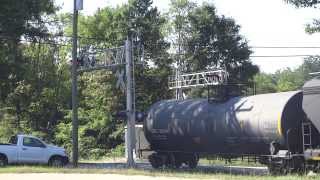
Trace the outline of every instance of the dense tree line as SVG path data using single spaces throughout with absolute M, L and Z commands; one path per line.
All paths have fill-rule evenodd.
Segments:
M 255 76 L 259 71 L 258 67 L 252 64 L 249 57 L 252 52 L 245 38 L 239 34 L 240 27 L 233 19 L 218 15 L 214 5 L 206 3 L 199 5 L 187 0 L 171 0 L 170 10 L 162 15 L 157 8 L 152 6 L 152 0 L 130 0 L 129 3 L 112 8 L 106 7 L 98 10 L 91 16 L 80 15 L 79 24 L 80 48 L 89 45 L 104 48 L 114 47 L 123 45 L 125 39 L 130 35 L 134 42 L 144 47 L 144 66 L 135 66 L 136 88 L 136 106 L 138 111 L 145 111 L 153 103 L 159 100 L 173 98 L 174 93 L 168 90 L 168 77 L 174 73 L 173 69 L 179 64 L 183 72 L 189 72 L 207 70 L 217 67 L 223 68 L 230 72 L 230 79 L 234 82 L 258 82 L 258 92 L 263 93 L 298 89 L 307 77 L 307 73 L 314 70 L 314 64 L 318 64 L 318 58 L 314 57 L 307 60 L 302 67 L 296 70 L 285 70 L 274 75 L 262 74 Z M 51 0 L 11 0 L 2 3 L 0 13 L 0 138 L 6 138 L 15 133 L 28 133 L 38 135 L 54 143 L 65 146 L 70 150 L 71 146 L 71 119 L 70 40 L 62 40 L 55 37 L 70 36 L 72 31 L 71 14 L 57 14 L 57 9 Z M 112 114 L 125 109 L 125 100 L 124 93 L 116 88 L 116 79 L 113 74 L 103 70 L 98 72 L 83 73 L 79 75 L 79 117 L 80 127 L 79 132 L 80 152 L 81 158 L 100 157 L 115 149 L 122 151 L 121 145 L 123 141 L 124 122 L 117 120 Z
M 288 91 L 292 91 L 301 89 L 305 82 L 310 79 L 314 77 L 315 76 L 310 75 L 310 73 L 317 72 L 319 72 L 320 68 L 320 57 L 318 56 L 313 56 L 311 57 L 305 58 L 304 63 L 296 69 L 292 69 L 288 68 L 283 70 L 278 70 L 277 72 L 270 74 L 264 73 L 260 73 L 256 75 L 254 79 L 256 86 L 256 90 L 258 94 L 269 93 L 281 92 Z

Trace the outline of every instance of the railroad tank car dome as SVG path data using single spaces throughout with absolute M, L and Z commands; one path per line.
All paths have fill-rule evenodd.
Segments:
M 313 79 L 305 83 L 305 84 L 303 87 L 303 109 L 306 114 L 307 118 L 312 121 L 319 133 L 320 131 L 320 109 L 319 111 L 320 103 L 320 77 L 317 77 Z
M 276 140 L 285 145 L 286 136 L 289 129 L 298 129 L 304 116 L 302 110 L 302 95 L 301 91 L 267 94 L 244 97 L 235 97 L 223 103 L 211 103 L 204 99 L 172 100 L 161 101 L 153 105 L 150 109 L 144 123 L 146 139 L 157 149 L 215 152 L 225 152 L 238 153 L 234 151 L 250 153 L 265 153 L 266 146 L 272 141 Z

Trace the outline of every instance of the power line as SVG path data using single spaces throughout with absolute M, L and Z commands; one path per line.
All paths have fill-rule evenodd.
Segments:
M 314 56 L 318 56 L 316 55 L 263 55 L 259 56 L 258 54 L 257 56 L 253 55 L 255 56 L 251 56 L 249 57 L 258 58 L 283 58 L 298 57 L 305 57 Z
M 65 38 L 71 41 L 72 37 L 73 36 L 68 35 L 56 34 L 44 33 L 42 33 L 38 35 L 25 35 L 26 38 Z M 79 36 L 81 35 L 77 36 L 80 39 L 90 40 L 103 41 L 108 42 L 106 41 L 122 43 L 126 40 L 116 40 L 104 38 L 93 37 L 87 36 Z M 7 40 L 13 40 L 13 37 L 7 36 L 5 35 L 1 35 L 6 33 L 0 31 L 0 35 L 0 38 L 5 39 L 3 38 L 7 38 Z M 18 40 L 20 39 L 15 39 Z
M 249 46 L 249 48 L 258 49 L 320 49 L 320 46 Z M 69 38 L 71 41 L 72 36 L 67 35 L 63 35 L 57 34 L 56 35 L 48 33 L 43 33 L 40 35 L 27 35 L 27 37 L 31 37 L 36 38 L 36 37 L 41 38 Z M 183 47 L 191 46 L 206 47 L 209 45 L 204 45 L 193 43 L 195 44 L 181 44 L 166 42 L 163 42 L 159 43 L 147 43 L 144 45 L 149 46 L 154 46 L 161 45 L 165 44 L 165 45 L 169 44 L 172 46 L 178 46 L 176 45 L 185 46 Z M 93 40 L 100 41 L 108 41 L 111 39 L 95 37 L 85 36 L 78 36 L 79 39 Z M 116 42 L 124 42 L 124 40 L 116 40 Z M 4 38 L 5 37 L 0 35 L 0 38 Z M 115 42 L 115 40 L 112 40 L 112 42 Z M 3 33 L 2 31 L 0 34 Z
M 252 46 L 249 48 L 260 49 L 320 49 L 320 47 L 316 46 Z
M 61 35 L 54 35 L 47 33 L 45 33 L 46 37 L 57 38 L 66 38 L 69 40 L 65 40 L 64 43 L 62 41 L 58 42 L 53 40 L 49 40 L 43 39 L 43 41 L 39 40 L 25 39 L 17 38 L 6 36 L 1 36 L 0 34 L 0 39 L 9 40 L 15 40 L 23 42 L 36 43 L 51 45 L 58 46 L 69 46 L 71 45 L 67 42 L 73 38 L 71 36 Z M 253 46 L 249 48 L 266 49 L 316 49 L 320 48 L 320 47 L 316 46 Z M 299 55 L 295 55 L 297 54 L 289 55 L 253 55 L 249 57 L 252 58 L 286 58 L 299 57 L 303 57 L 318 56 L 316 55 L 307 54 Z M 81 39 L 86 39 L 103 41 L 107 41 L 107 39 L 101 38 L 91 37 L 77 36 Z M 162 43 L 147 43 L 146 46 L 164 44 L 164 42 Z M 34 35 L 34 36 L 31 37 L 45 38 L 42 36 Z M 172 46 L 176 45 L 175 43 L 171 43 Z

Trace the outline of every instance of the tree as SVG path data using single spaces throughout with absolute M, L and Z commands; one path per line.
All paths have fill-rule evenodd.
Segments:
M 285 0 L 285 2 L 292 4 L 296 7 L 299 8 L 311 8 L 311 7 L 315 8 L 319 8 L 320 1 L 316 0 Z M 306 32 L 311 34 L 315 33 L 320 32 L 320 20 L 318 19 L 314 19 L 312 24 L 307 24 L 306 27 Z
M 174 58 L 181 71 L 186 71 L 185 67 L 186 65 L 186 61 L 184 61 L 185 57 L 187 40 L 191 35 L 191 31 L 190 22 L 188 18 L 192 10 L 196 7 L 195 3 L 188 0 L 171 0 L 170 3 L 170 8 L 168 13 L 166 13 L 167 18 L 169 19 L 167 27 L 167 30 L 169 38 L 173 43 L 172 47 L 176 50 L 175 51 L 176 55 L 173 55 Z
M 228 80 L 232 83 L 243 83 L 252 82 L 255 74 L 259 72 L 258 66 L 253 65 L 249 58 L 251 52 L 245 39 L 239 34 L 240 26 L 236 24 L 233 19 L 217 15 L 215 5 L 206 3 L 198 5 L 191 1 L 187 0 L 172 0 L 170 9 L 168 13 L 170 18 L 169 25 L 170 38 L 174 40 L 177 45 L 173 48 L 177 54 L 174 59 L 181 71 L 186 72 L 193 72 L 209 70 L 218 68 L 222 68 L 228 71 L 230 75 Z M 199 89 L 195 90 L 191 90 L 188 96 L 202 96 L 207 93 L 203 89 Z
M 23 67 L 25 64 L 24 58 L 21 51 L 23 49 L 19 48 L 21 35 L 28 39 L 32 38 L 36 35 L 41 35 L 46 32 L 47 29 L 45 25 L 46 16 L 54 14 L 56 9 L 54 6 L 53 1 L 49 0 L 1 0 L 0 19 L 0 66 L 1 74 L 0 79 L 0 83 L 6 84 L 6 88 L 1 89 L 0 93 L 3 101 L 8 93 L 12 91 L 15 85 L 13 84 L 23 80 L 22 72 L 24 72 Z
M 304 62 L 298 69 L 299 73 L 300 71 L 303 76 L 304 81 L 305 80 L 309 80 L 312 76 L 310 76 L 310 73 L 319 72 L 320 72 L 320 57 L 319 55 L 317 56 L 312 56 L 305 58 Z
M 4 0 L 1 2 L 0 19 L 0 33 L 4 36 L 15 38 L 19 38 L 23 35 L 30 36 L 39 35 L 47 30 L 43 25 L 46 23 L 45 20 L 46 15 L 50 15 L 54 14 L 57 9 L 54 5 L 53 1 L 49 0 Z
M 297 7 L 317 7 L 320 2 L 320 1 L 316 0 L 284 0 L 288 3 L 290 3 L 296 6 Z
M 314 56 L 310 57 L 306 57 L 302 65 L 295 69 L 291 69 L 289 68 L 282 70 L 280 70 L 273 74 L 260 73 L 255 76 L 254 80 L 256 84 L 256 89 L 258 94 L 265 93 L 269 93 L 289 91 L 297 90 L 301 89 L 305 82 L 314 77 L 309 73 L 315 72 L 319 72 L 320 70 L 320 58 L 317 56 Z
M 269 74 L 263 73 L 259 73 L 254 77 L 254 81 L 256 84 L 256 93 L 258 94 L 273 93 L 277 92 L 277 81 L 274 76 Z
M 132 33 L 137 45 L 141 44 L 144 48 L 144 64 L 147 64 L 142 68 L 137 65 L 135 74 L 136 78 L 137 98 L 137 109 L 144 112 L 149 106 L 157 101 L 170 98 L 171 96 L 168 87 L 168 78 L 171 72 L 171 68 L 172 60 L 167 51 L 170 45 L 165 39 L 164 33 L 162 30 L 166 24 L 166 20 L 160 13 L 156 7 L 152 7 L 152 0 L 132 0 L 129 5 L 129 10 L 131 14 L 130 18 L 132 23 L 131 26 Z
M 245 39 L 239 34 L 240 26 L 236 24 L 233 19 L 222 16 L 217 16 L 215 7 L 211 4 L 203 4 L 203 5 L 194 9 L 191 13 L 189 17 L 192 35 L 188 40 L 188 49 L 187 49 L 189 69 L 193 71 L 197 71 L 207 69 L 214 67 L 220 67 L 224 68 L 229 72 L 231 81 L 238 82 L 246 82 L 253 78 L 254 75 L 259 71 L 257 66 L 253 65 L 249 59 L 251 52 Z
M 302 77 L 301 79 L 301 74 L 294 70 L 288 68 L 286 69 L 281 71 L 277 71 L 275 74 L 275 75 L 277 79 L 277 91 L 280 92 L 290 91 L 297 90 L 302 86 L 303 82 Z
M 249 58 L 251 52 L 245 39 L 239 34 L 240 26 L 236 24 L 233 19 L 217 15 L 216 10 L 213 4 L 204 3 L 203 5 L 199 6 L 192 2 L 187 0 L 172 0 L 170 10 L 168 13 L 172 19 L 171 24 L 173 28 L 170 32 L 172 37 L 177 41 L 178 45 L 181 49 L 176 51 L 184 53 L 182 65 L 184 70 L 190 72 L 207 70 L 218 67 L 225 68 L 230 74 L 231 81 L 236 82 L 248 82 L 259 70 L 257 66 L 253 65 Z
M 37 120 L 30 120 L 33 115 L 31 112 L 30 105 L 34 104 L 35 98 L 40 96 L 43 86 L 39 87 L 34 79 L 40 79 L 43 77 L 47 77 L 44 72 L 41 65 L 37 66 L 35 62 L 37 62 L 35 56 L 31 56 L 27 49 L 31 49 L 34 43 L 24 43 L 19 39 L 22 37 L 26 40 L 32 40 L 37 41 L 44 36 L 48 30 L 47 25 L 51 22 L 46 22 L 50 16 L 54 15 L 56 8 L 53 3 L 53 1 L 47 0 L 5 0 L 1 2 L 0 17 L 0 69 L 1 73 L 0 78 L 0 93 L 2 104 L 1 108 L 6 109 L 5 113 L 8 118 L 2 119 L 4 121 L 8 120 L 11 124 L 15 124 L 17 128 L 24 128 L 19 124 L 26 122 L 31 124 Z M 43 62 L 42 65 L 46 65 L 51 64 Z M 39 77 L 40 74 L 45 76 Z M 34 67 L 38 67 L 37 71 Z

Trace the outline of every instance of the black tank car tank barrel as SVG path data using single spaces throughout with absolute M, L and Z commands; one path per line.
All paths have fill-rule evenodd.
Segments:
M 289 92 L 257 95 L 245 97 L 238 97 L 232 98 L 225 102 L 219 103 L 210 102 L 206 99 L 172 100 L 161 101 L 153 105 L 149 110 L 146 118 L 144 122 L 144 129 L 146 137 L 151 146 L 152 150 L 157 151 L 212 153 L 241 154 L 269 154 L 269 147 L 271 142 L 275 141 L 282 146 L 286 146 L 288 138 L 287 135 L 291 130 L 290 138 L 296 139 L 292 143 L 293 148 L 297 148 L 301 147 L 301 138 L 298 136 L 301 123 L 305 114 L 302 111 L 302 91 Z

